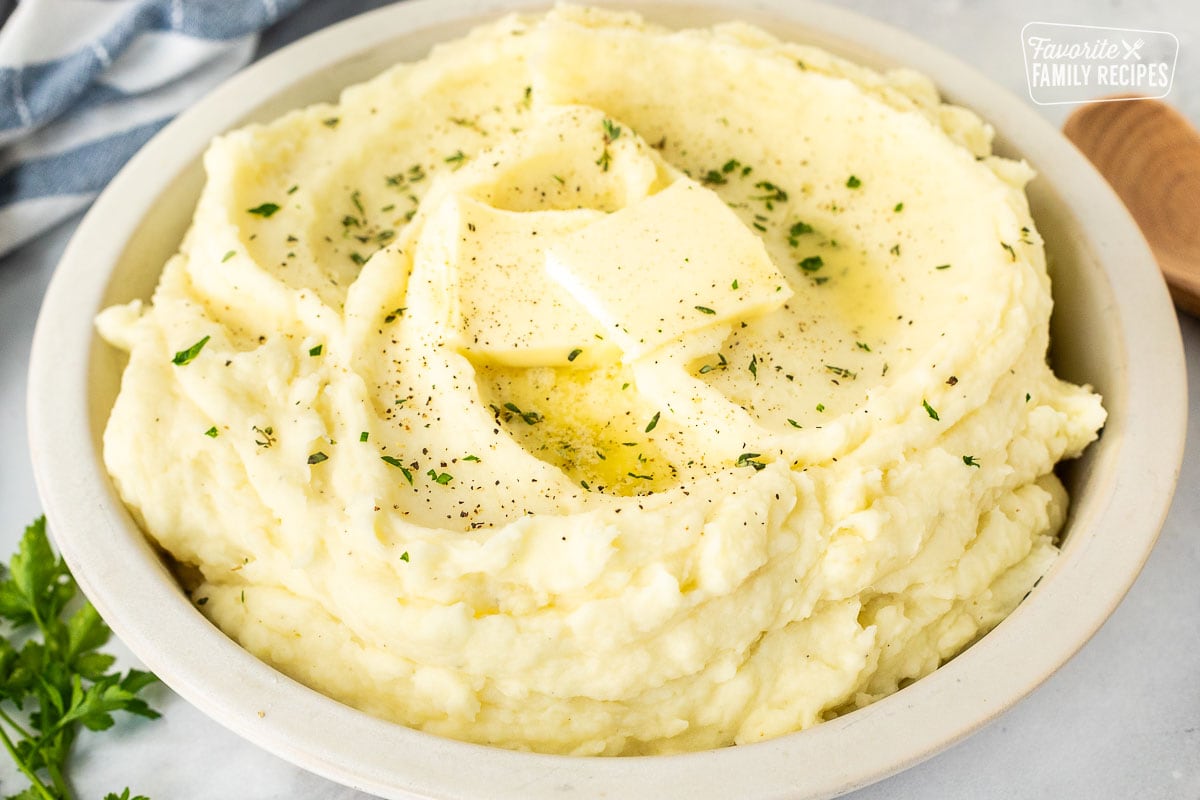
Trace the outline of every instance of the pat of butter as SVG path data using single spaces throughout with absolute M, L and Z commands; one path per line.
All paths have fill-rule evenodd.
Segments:
M 546 271 L 598 320 L 605 334 L 621 348 L 623 361 L 631 362 L 663 345 L 712 326 L 763 315 L 783 305 L 793 292 L 770 258 L 761 240 L 752 233 L 715 193 L 683 177 L 664 190 L 555 241 L 546 252 Z
M 454 277 L 451 324 L 457 349 L 491 363 L 518 367 L 580 365 L 617 357 L 616 348 L 606 340 L 599 325 L 564 288 L 546 277 L 544 247 L 604 216 L 603 212 L 584 209 L 566 211 L 518 212 L 497 209 L 461 194 L 447 199 L 420 238 L 450 245 L 442 252 Z

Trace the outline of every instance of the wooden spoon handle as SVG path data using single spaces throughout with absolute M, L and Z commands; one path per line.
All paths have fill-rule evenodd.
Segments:
M 1178 111 L 1156 100 L 1140 99 L 1088 104 L 1075 111 L 1064 125 L 1064 134 L 1092 161 L 1128 207 L 1150 244 L 1177 307 L 1200 316 L 1200 134 Z

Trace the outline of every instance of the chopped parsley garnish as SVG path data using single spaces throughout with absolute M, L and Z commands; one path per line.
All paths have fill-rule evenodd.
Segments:
M 385 176 L 385 181 L 388 186 L 400 189 L 406 189 L 410 184 L 419 182 L 426 177 L 424 169 L 421 165 L 417 164 L 410 167 L 407 171 Z
M 252 426 L 252 430 L 263 438 L 255 440 L 255 444 L 264 448 L 270 448 L 276 441 L 272 426 L 261 428 L 257 426 Z
M 410 562 L 410 556 L 408 551 L 406 549 L 399 557 L 400 560 L 406 562 Z
M 948 264 L 945 264 L 939 265 L 934 268 L 937 270 L 942 270 L 949 269 L 952 265 L 947 263 Z
M 694 308 L 704 314 L 709 315 L 716 315 L 716 310 L 703 306 L 696 305 Z
M 653 475 L 637 474 L 631 471 L 626 474 L 632 478 L 642 480 L 653 480 Z
M 740 169 L 740 173 L 743 177 L 749 174 L 753 169 L 749 166 L 744 166 L 736 159 L 731 159 L 722 166 L 721 171 L 726 174 L 731 173 Z
M 894 206 L 893 210 L 896 214 L 904 210 L 904 202 L 899 202 Z
M 277 204 L 269 202 L 265 202 L 256 207 L 248 209 L 248 213 L 268 218 L 280 210 L 280 206 Z
M 440 485 L 447 485 L 453 480 L 453 476 L 451 474 L 444 472 L 439 473 L 436 469 L 430 469 L 426 474 L 436 483 Z
M 322 355 L 323 350 L 323 344 L 319 344 L 311 348 L 310 348 L 308 352 L 310 356 L 314 357 Z
M 225 263 L 236 255 L 236 250 L 228 250 L 224 255 L 220 263 Z
M 937 412 L 927 401 L 923 399 L 922 404 L 926 412 L 930 418 L 936 421 L 941 420 Z
M 1026 403 L 1030 402 L 1032 396 L 1028 393 L 1026 393 L 1025 398 Z
M 359 439 L 360 442 L 367 442 L 369 439 L 369 432 L 363 430 L 360 434 Z
M 765 193 L 761 195 L 755 196 L 752 199 L 763 202 L 765 206 L 768 210 L 773 210 L 775 202 L 786 202 L 788 199 L 788 194 L 784 189 L 769 181 L 760 181 L 755 184 L 755 188 L 761 189 Z
M 869 345 L 863 342 L 856 341 L 856 347 L 861 350 L 868 352 L 871 352 L 871 349 Z
M 381 456 L 381 460 L 390 465 L 399 469 L 410 484 L 411 486 L 413 483 L 413 477 L 411 471 L 398 459 L 387 455 Z
M 218 429 L 214 426 L 212 426 L 203 434 L 211 438 L 216 438 L 219 434 Z
M 656 412 L 653 416 L 648 424 L 645 429 L 645 432 L 648 433 L 654 430 L 657 425 L 659 421 L 661 412 Z
M 603 149 L 601 154 L 595 163 L 601 167 L 602 171 L 608 171 L 611 161 L 611 154 L 608 146 L 620 136 L 622 131 L 621 127 L 608 118 L 602 119 L 603 137 Z
M 802 221 L 798 221 L 791 226 L 789 230 L 789 237 L 797 237 L 814 232 L 814 228 L 809 224 Z
M 753 377 L 757 380 L 757 366 L 758 364 L 756 354 L 752 354 L 752 356 L 748 368 Z
M 384 318 L 384 323 L 390 323 L 395 321 L 399 317 L 403 315 L 406 310 L 406 307 L 399 307 L 388 313 Z
M 466 157 L 462 150 L 460 149 L 443 160 L 447 163 L 452 164 L 454 169 L 457 170 L 465 160 Z
M 820 403 L 818 403 L 815 408 L 819 412 L 824 412 L 826 408 L 824 404 Z
M 701 176 L 700 181 L 703 185 L 719 185 L 727 183 L 727 179 L 723 173 L 715 169 L 711 169 Z
M 308 456 L 307 460 L 307 464 L 312 465 L 318 464 L 328 460 L 328 456 L 323 451 L 316 451 Z
M 962 458 L 963 463 L 968 466 L 979 468 L 981 463 L 973 456 L 968 455 L 964 455 Z
M 736 291 L 739 287 L 739 283 L 737 279 L 734 279 L 731 284 L 731 289 Z
M 476 121 L 461 117 L 450 117 L 449 121 L 455 125 L 473 130 L 482 135 L 486 135 L 486 132 L 480 127 Z
M 900 244 L 896 244 L 891 247 L 889 252 L 895 256 L 899 256 L 901 252 Z
M 798 263 L 798 265 L 803 271 L 810 272 L 814 272 L 819 270 L 825 265 L 821 256 L 811 256 L 805 258 Z
M 340 117 L 330 117 L 322 120 L 322 124 L 330 128 L 336 128 L 340 121 Z
M 1001 242 L 1001 247 L 1008 252 L 1011 261 L 1015 262 L 1017 258 L 1014 248 L 1006 242 Z
M 582 349 L 578 348 L 575 348 L 568 354 L 567 359 L 569 362 L 573 362 L 582 352 Z
M 472 454 L 470 454 L 463 457 L 462 460 L 466 462 L 480 462 L 481 460 L 479 457 Z
M 860 188 L 862 184 L 861 180 L 854 175 L 850 175 L 845 184 L 847 188 L 855 189 Z
M 294 184 L 286 190 L 286 195 L 291 195 L 295 193 L 299 188 L 298 184 Z
M 349 254 L 352 262 L 359 266 L 363 266 L 366 263 L 367 259 L 358 252 L 353 252 Z
M 791 426 L 798 429 L 803 427 L 795 420 L 788 417 L 787 421 Z
M 176 352 L 171 360 L 173 364 L 182 366 L 188 364 L 196 358 L 211 337 L 207 335 L 186 349 Z
M 857 373 L 849 369 L 829 364 L 825 364 L 825 369 L 829 372 L 839 377 L 853 380 L 857 378 Z
M 762 454 L 750 452 L 740 454 L 735 463 L 735 467 L 743 467 L 750 466 L 756 471 L 760 471 L 766 467 L 766 464 L 757 460 Z
M 508 402 L 504 404 L 504 409 L 520 417 L 526 424 L 531 425 L 541 422 L 543 418 L 537 411 L 523 411 L 512 402 Z

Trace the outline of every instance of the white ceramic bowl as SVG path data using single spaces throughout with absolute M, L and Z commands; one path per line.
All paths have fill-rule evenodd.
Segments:
M 1124 208 L 1084 159 L 1030 108 L 957 61 L 900 32 L 842 10 L 786 0 L 620 3 L 670 26 L 692 26 L 740 17 L 790 40 L 812 43 L 874 67 L 909 65 L 933 77 L 949 100 L 973 108 L 996 127 L 1000 153 L 1027 158 L 1041 174 L 1029 188 L 1031 205 L 1052 257 L 1055 301 L 1052 357 L 1060 376 L 1099 388 L 1110 416 L 1102 438 L 1065 471 L 1073 502 L 1062 555 L 1026 601 L 990 634 L 937 672 L 869 707 L 806 731 L 758 744 L 676 756 L 612 759 L 571 758 L 518 753 L 441 739 L 369 717 L 295 683 L 242 650 L 195 611 L 120 502 L 100 462 L 100 436 L 118 387 L 123 358 L 96 337 L 91 318 L 108 304 L 149 296 L 163 264 L 179 245 L 202 184 L 201 153 L 212 136 L 250 121 L 264 121 L 311 102 L 333 99 L 342 87 L 366 79 L 398 61 L 421 58 L 432 46 L 506 10 L 545 3 L 490 0 L 414 0 L 350 20 L 296 43 L 241 73 L 170 125 L 134 158 L 97 201 L 68 247 L 49 289 L 35 335 L 29 390 L 30 433 L 37 481 L 54 536 L 83 589 L 124 642 L 173 689 L 217 720 L 260 746 L 325 776 L 386 797 L 499 798 L 771 798 L 827 797 L 871 782 L 922 760 L 975 730 L 1031 691 L 1075 653 L 1106 619 L 1132 583 L 1158 535 L 1181 463 L 1186 420 L 1183 355 L 1173 311 L 1148 249 Z

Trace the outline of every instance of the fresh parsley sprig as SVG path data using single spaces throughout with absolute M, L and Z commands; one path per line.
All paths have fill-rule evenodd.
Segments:
M 18 549 L 7 566 L 0 565 L 0 617 L 6 622 L 0 641 L 0 742 L 31 785 L 7 800 L 74 800 L 65 772 L 71 749 L 82 728 L 99 732 L 114 725 L 113 713 L 119 711 L 153 719 L 160 715 L 136 695 L 157 679 L 146 671 L 109 672 L 116 658 L 98 650 L 110 639 L 111 631 L 90 602 L 74 603 L 78 587 L 62 559 L 51 550 L 43 516 L 26 528 Z M 122 794 L 109 793 L 104 800 L 148 800 L 141 796 L 131 797 L 127 787 Z

